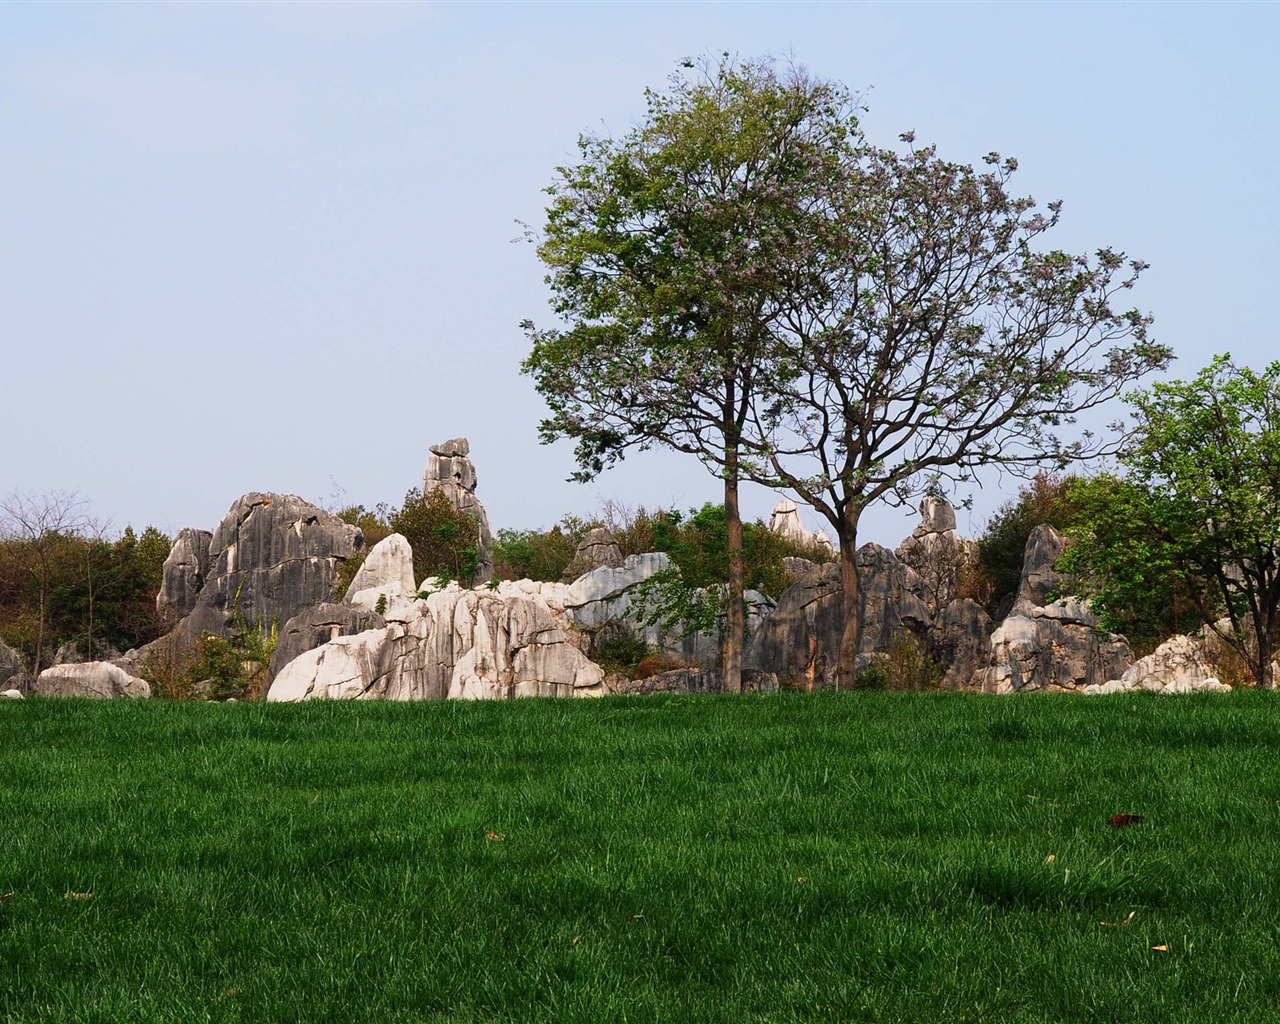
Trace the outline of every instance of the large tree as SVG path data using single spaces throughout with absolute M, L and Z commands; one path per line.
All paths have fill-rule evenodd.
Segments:
M 575 439 L 580 481 L 591 478 L 633 449 L 660 445 L 694 455 L 723 480 L 729 571 L 722 689 L 739 690 L 744 628 L 742 536 L 738 489 L 744 471 L 742 437 L 753 401 L 771 396 L 796 370 L 774 343 L 781 322 L 798 308 L 826 301 L 825 255 L 835 226 L 832 216 L 858 132 L 852 103 L 844 88 L 766 60 L 738 64 L 727 57 L 717 62 L 686 63 L 665 93 L 648 91 L 644 121 L 619 138 L 587 134 L 579 139 L 581 162 L 559 168 L 537 254 L 548 267 L 553 309 L 567 326 L 541 330 L 525 322 L 534 347 L 524 366 L 552 411 L 541 427 L 542 440 Z
M 1085 432 L 1061 433 L 1080 414 L 1116 396 L 1141 375 L 1168 363 L 1170 351 L 1148 339 L 1149 316 L 1117 306 L 1117 296 L 1132 285 L 1145 265 L 1106 248 L 1089 257 L 1045 248 L 1042 237 L 1059 222 L 1060 202 L 1041 210 L 1032 199 L 1015 197 L 1008 187 L 1017 163 L 990 153 L 984 170 L 944 160 L 906 134 L 902 151 L 863 145 L 856 151 L 835 210 L 841 234 L 824 239 L 825 303 L 794 307 L 774 337 L 799 372 L 775 393 L 759 392 L 744 434 L 756 480 L 794 490 L 830 522 L 839 540 L 845 623 L 838 656 L 837 685 L 853 683 L 861 632 L 861 594 L 856 552 L 863 509 L 878 501 L 902 502 L 943 480 L 967 481 L 978 467 L 1059 465 L 1112 451 L 1116 441 Z
M 1122 462 L 1128 471 L 1123 480 L 1104 478 L 1082 489 L 1082 527 L 1069 553 L 1069 566 L 1093 595 L 1106 620 L 1120 625 L 1136 609 L 1193 608 L 1199 619 L 1243 657 L 1258 685 L 1272 689 L 1276 684 L 1273 658 L 1280 631 L 1280 361 L 1259 372 L 1234 364 L 1228 355 L 1218 357 L 1192 380 L 1160 383 L 1129 398 L 1137 420 Z

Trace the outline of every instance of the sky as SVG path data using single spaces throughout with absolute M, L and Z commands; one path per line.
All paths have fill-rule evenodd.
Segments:
M 539 445 L 536 426 L 547 410 L 518 366 L 530 348 L 519 322 L 552 323 L 543 269 L 519 225 L 539 226 L 555 168 L 574 159 L 579 132 L 625 133 L 643 116 L 645 87 L 661 88 L 682 58 L 711 54 L 787 57 L 866 96 L 862 125 L 870 141 L 889 146 L 907 128 L 950 160 L 976 163 L 991 150 L 1019 159 L 1014 191 L 1065 204 L 1052 244 L 1078 252 L 1111 246 L 1152 264 L 1132 294 L 1178 357 L 1170 375 L 1187 379 L 1221 351 L 1257 367 L 1280 356 L 1274 309 L 1280 240 L 1277 200 L 1280 4 L 649 3 L 363 4 L 0 4 L 0 494 L 78 491 L 112 527 L 213 528 L 242 492 L 291 492 L 326 506 L 396 504 L 421 480 L 431 443 L 466 435 L 494 528 L 547 528 L 567 513 L 587 515 L 604 501 L 685 508 L 720 499 L 721 483 L 691 458 L 658 451 L 635 457 L 588 484 L 570 483 L 572 444 Z M 959 516 L 961 532 L 973 537 L 1021 481 L 984 477 Z M 915 526 L 913 512 L 885 508 L 865 517 L 862 537 L 893 546 Z M 766 518 L 778 494 L 748 486 L 743 513 Z

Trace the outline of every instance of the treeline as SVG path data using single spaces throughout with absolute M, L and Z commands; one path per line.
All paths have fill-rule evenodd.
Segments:
M 151 525 L 138 534 L 130 526 L 117 536 L 106 536 L 83 512 L 84 502 L 58 494 L 43 499 L 13 494 L 0 503 L 0 640 L 20 653 L 35 674 L 52 664 L 59 649 L 71 644 L 78 659 L 93 660 L 110 657 L 153 640 L 163 633 L 166 627 L 156 612 L 156 600 L 171 539 Z

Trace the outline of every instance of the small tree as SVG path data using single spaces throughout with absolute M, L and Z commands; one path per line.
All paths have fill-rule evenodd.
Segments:
M 525 321 L 534 348 L 524 365 L 553 412 L 540 428 L 544 443 L 567 436 L 577 441 L 578 479 L 588 480 L 633 449 L 657 444 L 693 455 L 724 481 L 730 599 L 723 657 L 722 689 L 739 690 L 744 633 L 742 531 L 738 500 L 743 435 L 753 398 L 773 394 L 772 378 L 793 373 L 772 348 L 775 324 L 784 311 L 815 300 L 823 290 L 823 237 L 832 228 L 830 195 L 844 174 L 844 155 L 857 129 L 847 91 L 794 68 L 781 71 L 769 60 L 735 64 L 726 57 L 718 62 L 686 63 L 665 94 L 648 91 L 646 119 L 621 139 L 584 135 L 580 140 L 581 164 L 559 169 L 538 254 L 548 268 L 555 312 L 569 323 L 567 330 L 538 330 Z
M 864 145 L 855 155 L 836 207 L 841 233 L 823 255 L 828 302 L 794 309 L 777 341 L 788 349 L 796 374 L 774 393 L 759 393 L 743 443 L 759 458 L 746 461 L 760 482 L 792 489 L 827 519 L 839 539 L 845 623 L 838 658 L 837 683 L 852 684 L 860 640 L 861 595 L 856 553 L 862 511 L 877 501 L 903 503 L 940 478 L 964 482 L 980 466 L 997 465 L 1023 470 L 1105 454 L 1115 446 L 1087 433 L 1071 442 L 1056 429 L 1118 394 L 1147 371 L 1166 365 L 1171 352 L 1147 339 L 1149 316 L 1114 305 L 1119 292 L 1132 286 L 1145 265 L 1106 248 L 1091 257 L 1035 248 L 1059 219 L 1061 203 L 1050 203 L 1046 211 L 1008 191 L 1017 162 L 989 154 L 984 171 L 940 159 L 932 147 L 916 148 L 909 132 L 906 153 Z
M 1121 460 L 1129 473 L 1121 485 L 1109 488 L 1113 500 L 1086 502 L 1082 528 L 1067 563 L 1094 592 L 1099 608 L 1113 616 L 1134 605 L 1185 603 L 1196 610 L 1198 618 L 1245 659 L 1258 685 L 1272 689 L 1276 684 L 1272 659 L 1280 628 L 1280 361 L 1260 373 L 1238 366 L 1223 354 L 1188 382 L 1163 382 L 1130 397 L 1136 420 L 1131 443 Z

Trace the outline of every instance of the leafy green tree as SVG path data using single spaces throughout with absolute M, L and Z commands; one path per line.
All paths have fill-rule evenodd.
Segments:
M 1258 685 L 1272 689 L 1276 684 L 1273 661 L 1280 619 L 1280 361 L 1259 372 L 1238 365 L 1227 355 L 1217 357 L 1192 380 L 1160 383 L 1129 398 L 1137 421 L 1121 463 L 1129 470 L 1125 479 L 1085 504 L 1080 533 L 1066 563 L 1095 594 L 1095 604 L 1114 622 L 1133 605 L 1156 603 L 1194 608 L 1198 618 L 1244 658 Z
M 406 493 L 403 505 L 388 516 L 391 531 L 403 535 L 411 546 L 413 553 L 415 581 L 433 577 L 456 580 L 469 584 L 474 576 L 478 565 L 477 522 L 475 518 L 455 508 L 443 491 L 434 489 L 425 495 L 416 487 Z
M 861 513 L 875 502 L 903 503 L 933 484 L 967 481 L 978 467 L 995 465 L 1027 470 L 1107 453 L 1115 445 L 1088 433 L 1069 441 L 1057 429 L 1120 393 L 1132 382 L 1169 361 L 1170 351 L 1148 339 L 1149 316 L 1115 304 L 1146 266 L 1105 248 L 1092 257 L 1042 249 L 1043 236 L 1059 223 L 1060 202 L 1043 209 L 1009 191 L 1017 162 L 990 153 L 984 170 L 940 159 L 933 147 L 918 148 L 906 132 L 904 152 L 863 145 L 853 155 L 835 211 L 841 235 L 826 238 L 822 267 L 828 298 L 785 325 L 774 341 L 797 372 L 780 387 L 759 392 L 742 441 L 755 458 L 745 460 L 759 482 L 792 490 L 828 520 L 839 541 L 845 624 L 838 654 L 837 684 L 853 683 L 861 630 L 861 585 L 856 557 Z
M 778 324 L 822 297 L 825 236 L 833 230 L 831 194 L 839 189 L 856 124 L 847 90 L 795 68 L 780 69 L 768 60 L 737 64 L 726 56 L 717 62 L 685 63 L 666 93 L 647 91 L 647 113 L 641 124 L 620 138 L 586 135 L 579 139 L 581 163 L 558 168 L 538 255 L 548 268 L 554 311 L 569 327 L 539 330 L 525 321 L 534 348 L 523 365 L 552 411 L 540 427 L 543 442 L 569 437 L 577 442 L 578 480 L 590 479 L 633 449 L 659 445 L 693 455 L 723 480 L 730 598 L 721 687 L 739 691 L 744 632 L 742 534 L 738 489 L 744 470 L 742 440 L 753 400 L 776 392 L 775 380 L 796 372 L 771 345 Z

